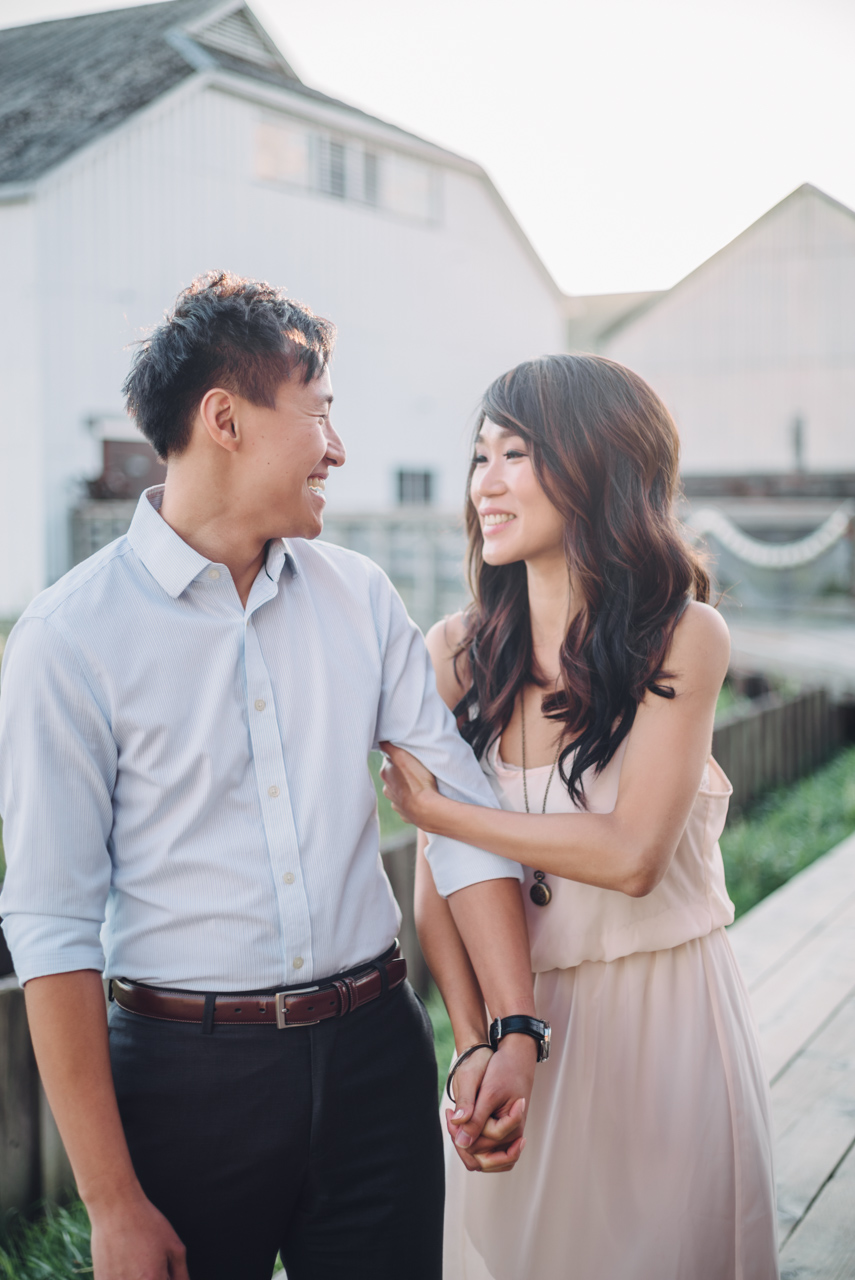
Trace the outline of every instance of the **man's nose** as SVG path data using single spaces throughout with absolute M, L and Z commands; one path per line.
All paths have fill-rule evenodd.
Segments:
M 343 443 L 338 434 L 328 421 L 326 429 L 327 448 L 326 459 L 332 466 L 343 466 L 346 460 L 346 451 Z

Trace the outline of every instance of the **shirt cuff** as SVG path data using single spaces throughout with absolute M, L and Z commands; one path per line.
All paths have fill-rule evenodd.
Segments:
M 522 882 L 525 876 L 521 864 L 447 837 L 430 836 L 426 850 L 426 857 L 431 868 L 437 890 L 444 899 L 461 889 L 471 885 L 491 880 L 509 878 Z
M 59 920 L 55 917 L 14 915 L 3 919 L 3 930 L 15 967 L 15 973 L 21 985 L 34 978 L 81 970 L 94 970 L 102 974 L 105 967 L 105 955 L 97 936 L 93 943 L 80 938 L 81 926 L 90 926 L 90 922 Z

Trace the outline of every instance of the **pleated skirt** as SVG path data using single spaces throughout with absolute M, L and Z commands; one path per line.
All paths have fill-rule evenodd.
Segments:
M 551 1059 L 538 1067 L 526 1130 L 527 1146 L 513 1173 L 491 1175 L 466 1172 L 446 1135 L 447 1189 L 443 1280 L 758 1280 L 777 1280 L 778 1270 L 769 1093 L 748 996 L 724 929 L 674 948 L 541 973 L 534 979 L 538 1015 L 552 1023 Z

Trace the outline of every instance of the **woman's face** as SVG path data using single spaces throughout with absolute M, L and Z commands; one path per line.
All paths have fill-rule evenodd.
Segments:
M 479 516 L 483 539 L 483 558 L 487 564 L 500 565 L 521 561 L 532 562 L 544 558 L 564 557 L 564 520 L 541 487 L 533 467 L 528 444 L 523 438 L 486 419 L 475 441 L 475 463 L 469 494 Z

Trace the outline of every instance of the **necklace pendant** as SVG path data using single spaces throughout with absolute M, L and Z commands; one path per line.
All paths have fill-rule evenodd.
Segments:
M 545 877 L 543 872 L 537 871 L 535 874 L 535 882 L 530 889 L 530 897 L 533 903 L 540 907 L 544 907 L 548 905 L 552 898 L 552 891 L 545 882 Z

